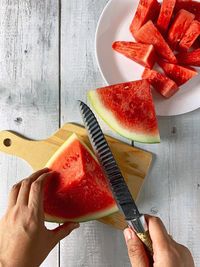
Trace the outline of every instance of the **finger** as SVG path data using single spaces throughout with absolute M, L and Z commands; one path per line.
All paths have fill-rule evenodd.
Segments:
M 21 184 L 21 182 L 20 182 L 16 184 L 12 187 L 12 188 L 9 194 L 8 207 L 8 209 L 14 206 L 15 204 L 16 206 L 18 195 L 20 190 Z
M 28 178 L 21 181 L 21 185 L 20 190 L 18 195 L 17 204 L 20 205 L 28 205 L 29 194 L 30 190 L 31 184 L 36 180 L 43 174 L 48 172 L 49 171 L 48 168 L 44 168 L 44 169 L 38 171 L 29 176 Z
M 36 180 L 31 184 L 30 192 L 29 196 L 28 205 L 29 207 L 34 209 L 36 213 L 39 212 L 43 212 L 43 188 L 45 180 L 49 178 L 50 177 L 56 173 L 52 171 L 51 172 L 45 173 L 44 173 Z
M 58 243 L 61 240 L 67 236 L 75 229 L 80 227 L 79 223 L 67 222 L 59 226 L 53 230 L 49 230 L 52 232 L 53 236 L 53 241 L 54 245 Z
M 156 249 L 164 249 L 169 246 L 170 238 L 165 227 L 163 223 L 158 217 L 154 217 L 148 216 L 147 219 L 148 226 L 149 228 L 149 232 L 152 240 L 154 252 L 156 252 Z
M 126 242 L 128 250 L 128 253 L 132 267 L 133 266 L 148 267 L 149 265 L 149 261 L 143 244 L 137 236 L 134 231 L 129 228 L 126 228 L 124 231 L 124 235 Z

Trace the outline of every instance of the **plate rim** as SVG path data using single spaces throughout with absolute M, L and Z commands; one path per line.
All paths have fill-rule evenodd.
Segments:
M 98 41 L 98 36 L 101 22 L 103 18 L 105 13 L 109 6 L 114 0 L 109 0 L 105 5 L 99 17 L 96 28 L 95 33 L 95 44 L 94 42 L 95 49 L 95 56 L 98 68 L 101 75 L 104 81 L 108 86 L 110 85 L 107 81 L 104 75 L 102 68 L 100 64 L 98 53 L 97 45 Z M 198 107 L 194 107 L 191 109 L 187 111 L 187 110 L 183 112 L 179 112 L 168 115 L 169 114 L 164 115 L 158 114 L 157 117 L 169 117 L 167 118 L 178 116 L 184 115 L 195 111 L 199 109 L 200 109 L 200 103 Z M 197 67 L 197 70 L 200 70 L 200 68 Z M 199 74 L 200 76 L 200 73 Z

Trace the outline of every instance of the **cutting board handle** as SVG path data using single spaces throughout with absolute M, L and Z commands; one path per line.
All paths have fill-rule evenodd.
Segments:
M 43 168 L 46 164 L 49 159 L 55 152 L 58 148 L 55 144 L 57 142 L 52 142 L 47 139 L 47 140 L 34 141 L 24 137 L 11 131 L 1 131 L 0 134 L 0 151 L 8 154 L 22 158 L 32 166 L 33 170 L 37 170 Z
M 26 160 L 27 157 L 30 153 L 30 149 L 29 151 L 30 145 L 30 141 L 21 136 L 14 133 L 15 132 L 7 131 L 1 131 L 0 134 L 0 151 L 5 153 L 17 156 L 22 158 Z

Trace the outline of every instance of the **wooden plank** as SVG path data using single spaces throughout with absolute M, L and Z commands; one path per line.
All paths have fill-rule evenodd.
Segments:
M 76 100 L 80 99 L 87 102 L 86 95 L 87 90 L 105 85 L 102 79 L 96 63 L 94 47 L 94 38 L 98 19 L 104 7 L 108 0 L 95 1 L 81 0 L 71 0 L 67 1 L 62 1 L 61 18 L 61 107 L 62 123 L 71 121 L 80 123 L 81 119 L 77 105 Z M 97 222 L 91 222 L 84 224 L 61 243 L 61 253 L 60 266 L 63 267 L 93 266 L 98 267 L 108 267 L 113 266 L 118 267 L 122 267 L 130 266 L 122 232 L 117 230 L 114 230 L 109 227 Z M 109 128 L 100 120 L 105 133 L 111 134 Z M 120 138 L 119 136 L 115 135 L 115 137 Z
M 200 177 L 199 179 L 200 166 L 199 162 L 200 148 L 199 142 L 200 136 L 200 110 L 180 116 L 169 118 L 160 118 L 159 122 L 161 131 L 161 145 L 136 145 L 155 152 L 155 162 L 149 177 L 146 181 L 140 196 L 140 206 L 143 211 L 161 217 L 166 225 L 169 232 L 177 242 L 181 243 L 190 248 L 195 260 L 196 266 L 200 266 L 199 243 L 198 236 L 200 236 L 199 216 L 200 200 Z
M 34 0 L 16 1 L 2 0 L 0 3 L 0 130 L 14 130 L 31 138 L 38 139 L 44 138 L 57 129 L 59 124 L 58 101 L 59 103 L 58 70 L 58 8 L 57 1 Z M 1 216 L 5 211 L 8 193 L 12 185 L 20 179 L 25 177 L 32 172 L 30 167 L 20 160 L 13 157 L 0 154 L 0 171 L 1 175 L 0 198 L 0 212 Z M 58 266 L 58 254 L 56 248 L 49 256 L 45 263 L 41 266 Z

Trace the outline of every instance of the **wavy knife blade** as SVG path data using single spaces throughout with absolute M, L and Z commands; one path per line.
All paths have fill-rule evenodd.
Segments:
M 118 166 L 114 157 L 106 140 L 98 122 L 94 114 L 88 106 L 83 102 L 79 100 L 79 105 L 84 124 L 87 130 L 90 141 L 96 155 L 109 182 L 111 190 L 118 206 L 124 215 L 130 227 L 134 229 L 138 236 L 146 246 L 152 254 L 152 245 L 150 237 L 148 231 L 144 215 L 140 213 L 134 200 L 130 192 L 123 176 Z

